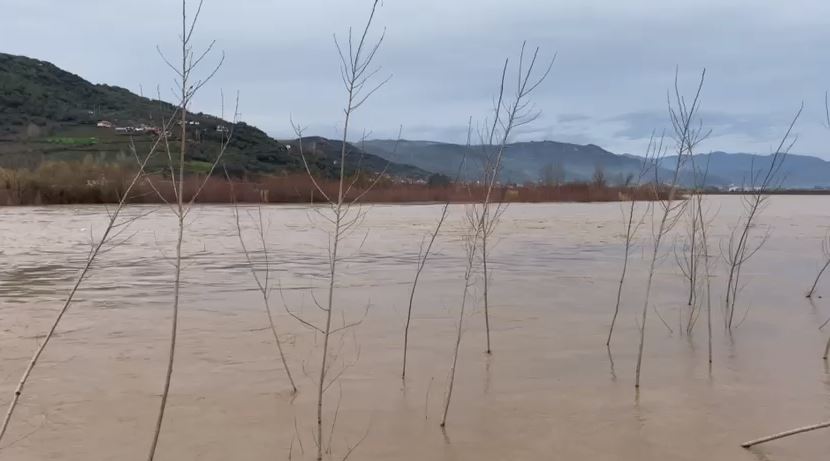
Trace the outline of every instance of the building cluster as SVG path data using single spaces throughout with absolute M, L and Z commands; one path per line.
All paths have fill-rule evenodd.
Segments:
M 112 122 L 105 120 L 101 120 L 97 122 L 97 127 L 113 130 L 117 134 L 123 135 L 140 134 L 151 134 L 158 136 L 162 134 L 162 129 L 158 127 L 145 124 L 132 125 L 126 126 L 117 126 Z M 192 120 L 186 122 L 187 126 L 197 128 L 194 131 L 201 134 L 207 130 L 199 129 L 201 122 Z M 215 127 L 215 132 L 222 134 L 226 134 L 230 133 L 230 128 L 220 124 Z M 180 120 L 177 125 L 181 126 L 182 122 Z M 170 131 L 167 131 L 166 135 L 170 136 Z
M 144 124 L 127 126 L 117 126 L 111 122 L 104 120 L 97 122 L 97 127 L 114 130 L 118 134 L 144 134 L 142 133 L 153 134 L 158 136 L 163 132 L 160 128 Z

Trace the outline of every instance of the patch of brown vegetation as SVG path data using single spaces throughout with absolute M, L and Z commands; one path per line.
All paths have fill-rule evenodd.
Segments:
M 33 169 L 0 169 L 0 205 L 97 204 L 117 202 L 134 172 L 122 165 L 79 162 L 46 161 Z M 347 197 L 369 203 L 419 203 L 440 202 L 466 203 L 478 201 L 486 192 L 484 185 L 464 184 L 433 186 L 421 183 L 408 183 L 383 179 L 376 182 L 368 178 L 354 178 Z M 507 202 L 602 202 L 626 200 L 632 193 L 637 200 L 653 200 L 655 195 L 652 186 L 629 187 L 607 186 L 590 183 L 570 183 L 559 185 L 521 185 L 497 186 L 494 192 L 500 200 Z M 233 192 L 240 203 L 302 203 L 321 202 L 326 199 L 316 190 L 310 178 L 304 174 L 233 179 Z M 157 174 L 148 176 L 133 190 L 129 203 L 161 203 L 161 197 L 168 201 L 174 200 L 173 188 L 169 178 Z M 231 186 L 226 178 L 215 176 L 207 180 L 196 201 L 202 203 L 230 203 L 232 196 Z M 202 177 L 192 176 L 185 179 L 185 200 L 189 200 L 202 182 Z M 327 194 L 336 195 L 338 183 L 334 180 L 316 179 L 320 187 Z

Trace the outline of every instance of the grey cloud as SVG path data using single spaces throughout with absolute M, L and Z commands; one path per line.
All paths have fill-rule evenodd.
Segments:
M 584 114 L 566 113 L 567 114 L 561 114 L 557 116 L 557 121 L 560 123 L 579 122 L 588 120 L 592 117 Z
M 830 42 L 830 3 L 825 0 L 794 0 L 787 2 L 759 2 L 755 0 L 629 0 L 513 0 L 412 0 L 386 2 L 378 13 L 376 34 L 386 27 L 387 37 L 377 59 L 382 75 L 393 74 L 391 82 L 357 115 L 355 137 L 365 128 L 380 137 L 392 137 L 403 124 L 405 137 L 464 142 L 467 118 L 481 119 L 488 114 L 504 57 L 515 57 L 522 40 L 541 46 L 544 57 L 559 53 L 552 75 L 533 97 L 544 117 L 516 135 L 520 139 L 555 139 L 595 143 L 615 152 L 638 151 L 651 130 L 666 127 L 665 98 L 678 64 L 682 83 L 693 82 L 704 66 L 708 72 L 701 115 L 714 132 L 707 146 L 726 150 L 765 151 L 801 100 L 808 102 L 796 150 L 830 157 L 830 133 L 820 128 L 823 98 L 830 74 L 830 55 L 816 52 Z M 240 91 L 242 118 L 276 136 L 290 137 L 289 117 L 300 121 L 321 135 L 336 135 L 344 101 L 331 34 L 344 34 L 348 25 L 361 24 L 369 0 L 305 0 L 298 2 L 206 0 L 197 36 L 202 45 L 214 39 L 227 56 L 226 65 L 195 102 L 198 110 L 219 113 L 219 90 Z M 155 44 L 173 51 L 179 21 L 169 9 L 171 0 L 132 2 L 85 0 L 0 0 L 4 21 L 0 34 L 3 51 L 49 60 L 92 81 L 110 83 L 134 90 L 170 87 L 173 77 L 155 53 Z
M 781 113 L 767 114 L 760 113 L 748 114 L 740 114 L 709 111 L 700 111 L 696 120 L 702 130 L 710 133 L 710 137 L 741 136 L 760 141 L 770 141 L 782 135 L 792 117 L 788 118 Z M 637 112 L 618 115 L 607 119 L 607 121 L 620 123 L 624 126 L 613 134 L 617 136 L 631 140 L 637 140 L 646 139 L 653 134 L 659 135 L 664 134 L 671 135 L 668 111 L 662 112 Z

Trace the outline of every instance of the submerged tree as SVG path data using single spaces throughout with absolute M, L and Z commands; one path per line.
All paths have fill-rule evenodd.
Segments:
M 696 313 L 696 298 L 700 257 L 699 248 L 700 229 L 699 214 L 696 208 L 698 201 L 697 199 L 701 194 L 696 185 L 689 192 L 686 219 L 686 234 L 680 244 L 679 248 L 675 248 L 675 258 L 682 273 L 688 284 L 687 305 L 689 308 L 689 319 L 687 319 L 686 329 L 689 334 L 693 319 Z
M 700 263 L 702 260 L 703 282 L 695 275 L 695 283 L 692 288 L 695 292 L 686 327 L 687 334 L 691 335 L 701 310 L 703 306 L 696 306 L 700 301 L 700 297 L 696 295 L 698 288 L 705 292 L 705 301 L 707 328 L 708 362 L 711 366 L 713 361 L 712 326 L 712 302 L 711 285 L 712 259 L 709 242 L 709 229 L 712 219 L 704 206 L 703 189 L 706 187 L 711 156 L 707 156 L 705 166 L 701 167 L 693 156 L 690 161 L 694 182 L 693 190 L 689 199 L 692 203 L 691 208 L 696 215 L 695 224 L 699 235 L 696 240 L 697 249 L 695 253 L 698 260 L 695 270 L 699 270 Z
M 431 254 L 433 246 L 448 215 L 452 196 L 448 194 L 447 199 L 444 203 L 434 229 L 428 238 L 426 245 L 421 247 L 416 271 L 410 291 L 406 320 L 404 330 L 402 369 L 401 376 L 404 380 L 406 376 L 407 358 L 409 338 L 409 333 L 412 316 L 414 299 L 420 276 Z M 466 161 L 467 153 L 470 147 L 472 127 L 472 119 L 468 124 L 468 128 L 466 148 L 459 164 L 454 180 L 451 184 L 455 184 L 459 182 Z
M 627 272 L 632 245 L 638 231 L 651 207 L 651 203 L 646 201 L 645 210 L 639 215 L 637 211 L 637 202 L 634 191 L 640 187 L 649 170 L 653 167 L 651 159 L 659 154 L 662 149 L 662 140 L 656 140 L 653 134 L 649 140 L 645 157 L 642 162 L 638 176 L 635 183 L 632 175 L 625 181 L 625 185 L 629 190 L 626 203 L 623 208 L 624 246 L 623 264 L 617 289 L 615 306 L 606 342 L 606 345 L 609 349 L 620 309 L 623 288 Z
M 313 432 L 316 449 L 316 460 L 322 460 L 325 453 L 330 453 L 336 414 L 330 427 L 328 443 L 326 441 L 323 423 L 326 393 L 346 369 L 346 364 L 338 373 L 331 373 L 334 359 L 331 352 L 332 336 L 360 324 L 361 320 L 347 324 L 344 318 L 342 325 L 335 325 L 335 312 L 339 311 L 338 316 L 343 318 L 343 312 L 336 299 L 339 263 L 343 258 L 340 247 L 344 239 L 359 226 L 366 214 L 357 203 L 383 177 L 385 170 L 379 173 L 362 192 L 357 192 L 356 186 L 361 176 L 358 171 L 350 180 L 347 165 L 353 152 L 349 142 L 352 117 L 375 92 L 388 82 L 389 77 L 377 83 L 373 79 L 380 70 L 373 67 L 373 61 L 384 39 L 384 33 L 374 42 L 368 37 L 379 5 L 379 0 L 374 0 L 367 20 L 359 35 L 355 37 L 349 28 L 347 41 L 342 44 L 335 36 L 335 44 L 340 60 L 340 71 L 346 94 L 340 151 L 336 162 L 337 172 L 337 188 L 334 194 L 323 189 L 313 175 L 303 145 L 303 129 L 298 125 L 293 125 L 298 138 L 300 154 L 307 173 L 315 189 L 324 198 L 325 203 L 322 207 L 314 208 L 327 227 L 328 239 L 327 295 L 324 303 L 318 303 L 315 297 L 315 305 L 323 314 L 322 324 L 301 317 L 286 307 L 288 313 L 303 324 L 321 335 L 323 339 L 319 369 L 316 382 L 316 426 Z
M 175 74 L 178 93 L 177 116 L 179 127 L 179 136 L 177 150 L 169 132 L 165 130 L 161 133 L 167 158 L 171 184 L 175 200 L 167 203 L 177 222 L 176 242 L 175 246 L 173 292 L 171 325 L 168 356 L 163 389 L 151 444 L 148 455 L 148 461 L 154 460 L 165 415 L 174 366 L 178 328 L 178 322 L 183 264 L 183 245 L 185 232 L 187 225 L 186 220 L 196 200 L 221 159 L 231 139 L 232 129 L 222 133 L 217 155 L 211 164 L 204 179 L 195 190 L 186 191 L 185 172 L 188 163 L 188 144 L 192 142 L 189 138 L 188 122 L 189 110 L 194 97 L 198 92 L 218 71 L 224 60 L 224 53 L 203 79 L 194 74 L 205 58 L 211 53 L 215 42 L 211 43 L 200 52 L 193 47 L 193 36 L 204 1 L 200 0 L 191 20 L 188 16 L 187 0 L 182 0 L 181 9 L 180 53 L 178 66 L 174 65 L 159 51 L 162 57 Z M 234 110 L 234 126 L 236 121 L 238 102 Z M 159 194 L 160 198 L 166 202 L 163 195 Z
M 830 265 L 830 233 L 829 231 L 822 243 L 822 248 L 825 258 L 825 262 L 820 269 L 806 297 L 811 299 L 815 291 L 822 276 Z M 827 129 L 830 129 L 830 100 L 828 100 L 828 94 L 826 91 L 825 96 L 825 125 Z M 828 349 L 830 349 L 830 342 L 828 342 Z
M 282 346 L 282 342 L 275 323 L 271 306 L 272 280 L 271 269 L 271 260 L 268 248 L 267 233 L 267 226 L 263 218 L 262 207 L 257 205 L 256 216 L 251 217 L 261 249 L 262 269 L 258 269 L 259 264 L 255 259 L 255 254 L 248 248 L 241 223 L 239 210 L 233 190 L 233 183 L 226 171 L 226 176 L 230 185 L 233 204 L 234 216 L 238 239 L 250 271 L 263 300 L 263 304 L 278 354 L 290 384 L 292 393 L 298 390 L 292 375 Z
M 811 299 L 819 283 L 822 276 L 827 269 L 830 265 L 830 233 L 828 233 L 822 242 L 822 252 L 824 256 L 825 261 L 819 270 L 817 275 L 806 297 Z
M 744 264 L 752 258 L 764 245 L 768 237 L 768 232 L 756 239 L 753 232 L 757 227 L 757 220 L 768 202 L 770 191 L 779 187 L 781 170 L 787 154 L 795 142 L 792 131 L 803 110 L 802 103 L 773 154 L 769 158 L 769 164 L 766 168 L 756 169 L 751 165 L 747 183 L 744 187 L 746 192 L 741 196 L 744 213 L 733 227 L 725 245 L 721 249 L 728 267 L 725 303 L 725 326 L 728 331 L 732 330 L 735 325 L 736 301 L 741 288 L 741 274 Z
M 657 215 L 653 223 L 654 240 L 649 262 L 649 270 L 647 278 L 644 302 L 639 325 L 640 338 L 635 373 L 635 387 L 639 388 L 649 305 L 654 276 L 660 253 L 661 245 L 665 236 L 674 227 L 681 215 L 686 202 L 678 199 L 678 188 L 680 172 L 688 158 L 692 156 L 697 146 L 705 137 L 697 117 L 700 104 L 700 98 L 705 78 L 705 69 L 701 74 L 695 93 L 690 102 L 682 96 L 679 89 L 677 71 L 675 76 L 673 97 L 669 97 L 669 114 L 673 129 L 676 153 L 670 180 L 663 185 L 659 179 L 661 153 L 655 159 L 655 195 L 659 194 L 659 190 L 663 189 L 664 196 L 659 199 L 656 207 Z
M 688 336 L 692 334 L 701 313 L 703 306 L 698 297 L 698 292 L 702 289 L 707 290 L 706 307 L 710 309 L 711 297 L 709 292 L 710 282 L 711 263 L 709 259 L 709 246 L 705 233 L 711 221 L 704 209 L 704 192 L 707 182 L 710 156 L 707 154 L 705 166 L 701 167 L 697 161 L 699 156 L 690 156 L 688 160 L 689 170 L 691 171 L 692 185 L 687 191 L 685 238 L 682 242 L 679 250 L 675 247 L 675 258 L 680 269 L 688 284 L 687 312 L 684 325 L 681 310 L 681 328 Z M 706 280 L 700 281 L 701 264 L 703 264 Z M 707 321 L 711 320 L 711 314 L 707 309 Z
M 483 200 L 468 207 L 468 230 L 465 238 L 466 262 L 463 291 L 457 326 L 457 332 L 441 426 L 445 427 L 450 406 L 463 330 L 464 316 L 477 254 L 480 245 L 483 254 L 485 245 L 481 242 L 485 234 L 492 231 L 503 210 L 501 205 L 493 206 L 492 201 L 503 155 L 514 129 L 532 122 L 540 115 L 533 110 L 528 98 L 543 82 L 553 66 L 553 60 L 537 75 L 538 46 L 527 63 L 526 44 L 523 42 L 517 67 L 515 94 L 509 95 L 506 88 L 509 59 L 504 61 L 499 88 L 493 110 L 493 119 L 486 124 L 487 130 L 482 135 L 482 148 L 487 149 L 485 169 L 486 182 Z M 487 275 L 485 271 L 484 277 L 486 282 Z

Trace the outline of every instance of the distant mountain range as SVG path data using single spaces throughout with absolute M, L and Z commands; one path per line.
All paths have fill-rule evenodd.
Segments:
M 599 165 L 610 179 L 624 178 L 627 174 L 637 174 L 640 169 L 641 161 L 635 157 L 616 155 L 595 145 L 580 145 L 550 141 L 516 143 L 508 145 L 503 155 L 500 179 L 506 182 L 522 183 L 541 180 L 546 170 L 554 169 L 568 181 L 581 181 L 590 179 Z M 407 163 L 426 170 L 454 177 L 466 150 L 467 154 L 461 178 L 468 181 L 481 179 L 485 156 L 480 147 L 474 146 L 468 148 L 462 145 L 429 141 L 411 141 L 373 140 L 365 142 L 364 149 L 393 162 Z
M 151 143 L 149 132 L 130 132 L 134 136 L 123 136 L 123 130 L 159 126 L 161 113 L 172 113 L 173 105 L 141 96 L 122 88 L 91 83 L 50 63 L 25 57 L 0 53 L 0 167 L 31 167 L 49 159 L 70 161 L 123 159 L 129 152 L 130 138 L 134 139 L 139 149 Z M 500 179 L 505 182 L 568 181 L 589 181 L 600 169 L 609 183 L 620 183 L 641 170 L 642 158 L 634 155 L 617 155 L 593 144 L 581 145 L 550 141 L 510 143 L 504 154 Z M 398 178 L 425 180 L 433 173 L 454 178 L 466 150 L 467 159 L 461 174 L 461 180 L 474 181 L 482 177 L 484 159 L 481 148 L 432 141 L 370 140 L 358 145 L 348 144 L 349 160 L 347 172 L 357 168 L 371 172 L 384 172 Z M 285 174 L 305 171 L 298 149 L 298 140 L 275 140 L 258 128 L 240 122 L 233 125 L 234 135 L 225 156 L 226 168 L 233 174 Z M 715 152 L 699 157 L 698 164 L 709 163 L 708 185 L 721 187 L 744 184 L 750 172 L 769 165 L 769 156 Z M 781 171 L 783 188 L 830 187 L 830 162 L 811 156 L 789 155 Z M 202 172 L 224 130 L 233 123 L 204 113 L 190 113 L 189 117 L 199 135 L 194 137 L 188 160 L 191 172 Z M 337 174 L 341 142 L 318 137 L 309 137 L 302 140 L 309 166 L 315 174 L 332 177 Z M 666 177 L 674 159 L 668 156 L 661 163 L 660 177 Z M 692 175 L 688 167 L 681 176 L 682 183 L 690 184 Z
M 503 155 L 500 179 L 505 182 L 522 183 L 554 179 L 558 181 L 590 181 L 597 169 L 601 169 L 608 182 L 621 184 L 630 174 L 636 178 L 641 169 L 643 157 L 628 154 L 618 155 L 592 144 L 582 145 L 550 141 L 535 142 L 521 142 L 508 145 Z M 465 145 L 427 141 L 412 141 L 375 140 L 364 143 L 365 150 L 391 161 L 410 164 L 422 169 L 454 177 L 466 150 L 467 158 L 461 177 L 467 181 L 481 179 L 485 159 L 480 148 L 473 146 L 468 149 Z M 769 167 L 771 156 L 737 153 L 714 152 L 695 156 L 695 163 L 699 167 L 708 163 L 707 186 L 724 187 L 746 185 L 750 171 L 762 171 Z M 780 171 L 780 186 L 787 188 L 830 188 L 830 162 L 811 156 L 789 154 Z M 667 178 L 673 168 L 676 157 L 667 156 L 660 161 L 659 177 Z M 680 182 L 687 185 L 693 184 L 691 165 L 687 163 L 681 173 Z M 647 180 L 654 176 L 653 169 Z
M 695 157 L 696 168 L 704 168 L 707 163 L 709 164 L 707 184 L 715 186 L 740 186 L 747 185 L 751 179 L 750 171 L 757 177 L 768 170 L 772 159 L 772 155 L 760 155 L 740 153 L 713 152 L 709 154 L 702 154 Z M 788 154 L 785 159 L 778 175 L 779 185 L 785 188 L 798 188 L 802 189 L 819 188 L 830 188 L 830 162 L 813 156 Z M 676 157 L 667 157 L 662 160 L 661 166 L 667 167 L 676 163 Z M 687 162 L 684 169 L 687 179 L 691 173 L 691 165 Z

